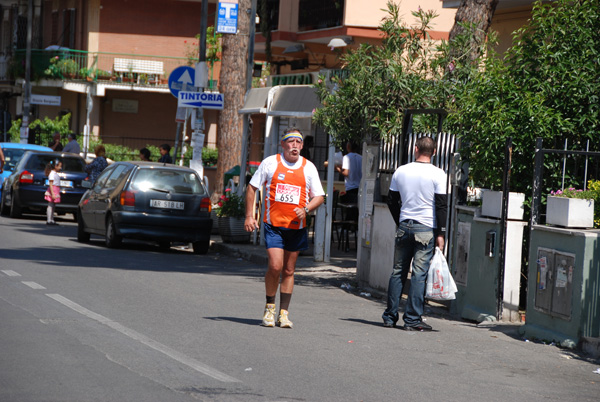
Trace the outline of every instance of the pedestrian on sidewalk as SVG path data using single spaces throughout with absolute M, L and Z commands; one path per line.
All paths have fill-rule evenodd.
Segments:
M 170 145 L 165 143 L 165 144 L 160 145 L 159 150 L 161 156 L 158 161 L 160 163 L 167 163 L 172 164 L 173 162 L 172 158 L 170 155 L 170 149 L 171 149 Z
M 421 137 L 415 143 L 415 162 L 400 166 L 393 175 L 389 191 L 387 204 L 397 226 L 393 270 L 389 281 L 387 301 L 387 307 L 382 316 L 384 327 L 395 327 L 399 317 L 398 310 L 403 288 L 412 263 L 411 284 L 403 317 L 405 330 L 414 331 L 432 331 L 431 326 L 422 321 L 424 304 L 425 285 L 430 264 L 436 246 L 443 251 L 445 239 L 447 210 L 447 180 L 445 172 L 431 164 L 431 158 L 435 154 L 436 144 L 431 137 Z
M 60 196 L 60 177 L 58 173 L 62 168 L 62 162 L 57 159 L 51 161 L 46 165 L 45 174 L 48 178 L 49 185 L 47 191 L 45 192 L 44 199 L 48 201 L 47 212 L 47 225 L 58 225 L 54 220 L 55 205 L 61 201 Z
M 280 294 L 280 308 L 277 323 L 282 328 L 292 328 L 293 324 L 289 319 L 288 312 L 294 284 L 294 275 L 296 263 L 300 251 L 308 249 L 308 238 L 306 226 L 306 219 L 310 212 L 323 203 L 324 193 L 318 173 L 314 164 L 300 155 L 303 145 L 303 135 L 299 129 L 292 127 L 285 131 L 281 140 L 282 153 L 270 156 L 263 160 L 247 186 L 245 230 L 250 232 L 259 228 L 253 212 L 256 190 L 265 185 L 265 201 L 264 234 L 268 258 L 268 267 L 265 277 L 266 303 L 262 323 L 265 327 L 274 327 L 276 319 L 275 300 L 281 277 Z
M 80 146 L 76 140 L 76 136 L 74 133 L 70 133 L 67 138 L 68 138 L 68 143 L 64 146 L 63 151 L 64 152 L 74 153 L 79 155 L 81 153 L 81 149 Z

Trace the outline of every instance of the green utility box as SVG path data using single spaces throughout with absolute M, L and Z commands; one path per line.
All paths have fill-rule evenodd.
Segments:
M 488 321 L 495 321 L 499 315 L 503 321 L 519 321 L 519 302 L 520 278 L 523 234 L 526 223 L 522 221 L 507 221 L 507 237 L 503 277 L 504 284 L 503 288 L 502 311 L 498 312 L 499 285 L 501 220 L 480 216 L 480 208 L 456 206 L 457 223 L 454 233 L 454 243 L 452 271 L 458 290 L 456 298 L 451 305 L 451 311 L 463 318 L 479 322 Z
M 585 337 L 596 338 L 600 337 L 600 230 L 588 230 L 566 229 L 535 224 L 531 231 L 529 258 L 526 326 L 521 330 L 525 337 L 559 342 L 566 347 L 574 347 Z

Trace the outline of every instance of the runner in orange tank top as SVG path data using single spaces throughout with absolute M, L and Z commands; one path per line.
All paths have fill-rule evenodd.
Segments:
M 265 186 L 265 212 L 262 236 L 265 240 L 269 262 L 265 278 L 266 302 L 262 323 L 265 327 L 274 327 L 276 323 L 275 300 L 281 277 L 280 296 L 280 309 L 277 324 L 283 328 L 292 328 L 293 324 L 288 317 L 288 311 L 294 284 L 295 265 L 300 251 L 308 248 L 306 218 L 309 213 L 324 202 L 324 193 L 316 167 L 306 159 L 299 156 L 303 145 L 303 136 L 298 128 L 290 128 L 284 132 L 281 142 L 282 154 L 273 155 L 263 160 L 247 187 L 245 230 L 252 231 L 259 228 L 253 209 L 256 191 L 260 186 Z

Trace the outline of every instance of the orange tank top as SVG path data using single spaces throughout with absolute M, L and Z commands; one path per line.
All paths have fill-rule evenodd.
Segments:
M 281 154 L 277 154 L 277 168 L 267 185 L 268 191 L 266 199 L 264 222 L 268 223 L 274 226 L 293 229 L 300 229 L 305 228 L 306 224 L 304 219 L 299 219 L 294 211 L 295 208 L 304 208 L 308 203 L 308 195 L 306 179 L 304 172 L 306 163 L 306 159 L 302 157 L 302 163 L 300 168 L 296 169 L 288 169 L 281 160 Z

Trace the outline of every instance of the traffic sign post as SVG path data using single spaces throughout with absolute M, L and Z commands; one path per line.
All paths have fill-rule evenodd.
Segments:
M 206 109 L 222 110 L 224 106 L 224 98 L 221 93 L 205 92 L 201 92 L 179 91 L 178 96 L 178 107 L 194 107 Z
M 218 4 L 217 21 L 217 33 L 232 34 L 237 34 L 238 10 L 238 0 L 220 0 Z
M 173 70 L 169 76 L 169 80 L 168 85 L 170 90 L 173 95 L 177 98 L 180 91 L 184 91 L 189 90 L 195 86 L 195 78 L 196 74 L 194 69 L 190 67 L 186 66 L 180 66 Z

